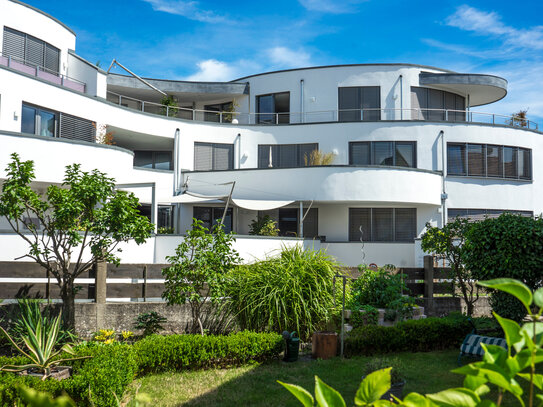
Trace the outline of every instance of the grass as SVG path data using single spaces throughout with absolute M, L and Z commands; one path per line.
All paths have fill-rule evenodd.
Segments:
M 304 360 L 288 364 L 279 361 L 265 364 L 257 364 L 228 369 L 216 369 L 152 375 L 137 379 L 126 394 L 129 400 L 138 388 L 140 393 L 147 393 L 152 399 L 151 405 L 164 407 L 191 406 L 301 406 L 294 397 L 279 385 L 276 380 L 298 384 L 313 392 L 315 374 L 328 384 L 340 391 L 348 405 L 352 405 L 356 391 L 360 383 L 367 357 L 357 357 L 343 360 L 337 358 L 325 361 L 321 360 L 314 361 Z M 457 350 L 444 351 L 423 353 L 400 353 L 394 355 L 403 361 L 407 369 L 405 392 L 433 393 L 447 388 L 462 386 L 463 376 L 449 372 L 456 367 Z M 135 405 L 128 402 L 128 406 Z

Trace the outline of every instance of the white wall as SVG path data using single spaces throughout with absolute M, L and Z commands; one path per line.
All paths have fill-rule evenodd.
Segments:
M 86 87 L 85 92 L 91 96 L 96 96 L 106 98 L 107 88 L 107 75 L 97 67 L 79 57 L 69 53 L 68 58 L 68 67 L 67 76 L 85 83 Z

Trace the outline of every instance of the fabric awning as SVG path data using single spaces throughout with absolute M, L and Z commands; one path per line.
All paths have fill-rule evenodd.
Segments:
M 286 206 L 296 201 L 293 200 L 257 200 L 239 199 L 233 198 L 232 200 L 235 205 L 242 208 L 249 210 L 258 211 L 263 211 L 270 210 Z
M 168 201 L 171 203 L 180 203 L 185 204 L 216 201 L 221 201 L 227 198 L 226 197 L 202 196 L 195 196 L 187 194 L 183 194 L 171 197 Z

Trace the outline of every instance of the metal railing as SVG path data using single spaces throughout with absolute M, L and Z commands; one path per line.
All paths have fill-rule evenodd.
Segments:
M 468 110 L 438 109 L 413 108 L 405 109 L 394 108 L 376 109 L 349 109 L 300 112 L 262 113 L 249 113 L 229 111 L 215 111 L 165 105 L 155 102 L 145 101 L 108 91 L 107 100 L 116 104 L 144 112 L 188 120 L 223 123 L 241 124 L 281 125 L 307 123 L 336 122 L 357 122 L 361 121 L 374 122 L 385 120 L 432 121 L 441 121 L 453 123 L 476 123 L 515 127 L 533 130 L 539 130 L 538 124 L 525 118 Z
M 85 93 L 86 89 L 86 83 L 76 79 L 49 69 L 26 60 L 16 57 L 10 55 L 6 56 L 0 52 L 0 65 L 6 66 L 15 70 L 20 71 L 62 86 Z

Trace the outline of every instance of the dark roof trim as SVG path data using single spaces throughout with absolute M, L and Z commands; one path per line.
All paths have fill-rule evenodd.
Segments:
M 100 72 L 101 73 L 106 74 L 108 73 L 101 68 L 93 64 L 87 60 L 77 54 L 76 54 L 74 50 L 69 49 L 67 53 L 73 56 L 82 62 L 86 64 Z
M 320 69 L 332 68 L 345 67 L 357 67 L 376 66 L 374 67 L 383 66 L 401 66 L 418 68 L 429 69 L 433 69 L 438 70 L 443 72 L 454 73 L 454 71 L 444 69 L 431 66 L 414 64 L 404 63 L 366 63 L 362 64 L 356 64 L 330 65 L 289 69 L 272 71 L 247 76 L 232 80 L 231 82 L 235 82 L 241 80 L 259 76 L 279 73 L 286 72 L 307 70 Z
M 60 25 L 71 33 L 76 37 L 76 33 L 70 28 L 59 20 L 47 13 L 35 7 L 17 0 L 9 0 L 12 2 L 21 5 L 39 13 L 49 18 Z
M 492 86 L 507 90 L 508 83 L 506 79 L 495 75 L 467 73 L 438 73 L 422 72 L 419 74 L 420 84 L 441 84 L 445 85 L 450 84 L 467 84 L 488 86 Z

